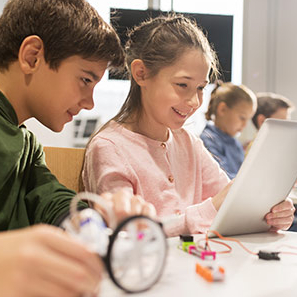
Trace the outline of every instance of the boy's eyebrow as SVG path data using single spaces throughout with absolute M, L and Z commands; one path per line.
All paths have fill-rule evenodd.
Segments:
M 85 70 L 82 69 L 82 71 L 91 76 L 92 76 L 92 77 L 95 81 L 99 80 L 99 78 L 95 73 L 91 71 Z

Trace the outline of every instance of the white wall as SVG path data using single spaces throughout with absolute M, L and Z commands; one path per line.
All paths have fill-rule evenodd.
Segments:
M 243 57 L 243 65 L 242 82 L 255 92 L 268 91 L 279 93 L 287 97 L 294 103 L 297 108 L 297 94 L 295 86 L 296 80 L 295 70 L 297 67 L 297 41 L 296 36 L 297 20 L 296 16 L 297 6 L 297 0 L 245 0 L 244 7 Z M 255 130 L 251 123 L 243 132 L 241 139 L 243 142 L 252 138 L 255 134 Z M 292 119 L 297 119 L 297 109 L 292 113 Z
M 274 91 L 283 94 L 292 100 L 297 107 L 296 77 L 297 61 L 297 40 L 296 36 L 297 20 L 296 16 L 297 8 L 297 0 L 278 0 L 275 7 L 277 20 L 276 37 L 275 44 L 276 53 L 274 77 Z M 297 111 L 294 114 L 294 119 L 297 119 Z
M 0 14 L 1 14 L 4 6 L 6 2 L 6 0 L 0 0 Z
M 270 91 L 280 93 L 288 97 L 297 105 L 297 94 L 295 90 L 295 71 L 297 64 L 297 41 L 296 36 L 297 20 L 296 16 L 297 6 L 297 0 L 245 0 L 244 9 L 244 24 L 243 47 L 243 82 L 256 92 L 261 91 Z

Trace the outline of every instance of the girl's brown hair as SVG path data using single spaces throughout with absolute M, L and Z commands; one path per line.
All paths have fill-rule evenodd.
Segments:
M 243 85 L 236 85 L 230 82 L 224 83 L 220 81 L 217 81 L 214 90 L 212 91 L 210 100 L 207 112 L 206 112 L 205 116 L 207 120 L 211 120 L 213 116 L 216 116 L 217 108 L 220 102 L 224 102 L 230 109 L 236 105 L 241 102 L 251 103 L 252 105 L 256 105 L 257 101 L 256 96 L 250 89 Z

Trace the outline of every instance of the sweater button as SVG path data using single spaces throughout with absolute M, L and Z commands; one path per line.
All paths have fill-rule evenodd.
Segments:
M 168 178 L 169 182 L 172 183 L 174 182 L 174 178 L 171 174 Z
M 166 148 L 166 144 L 163 142 L 162 141 L 161 146 L 164 150 Z

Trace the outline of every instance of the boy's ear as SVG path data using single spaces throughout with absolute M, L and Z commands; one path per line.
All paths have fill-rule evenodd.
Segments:
M 41 62 L 41 61 L 44 57 L 44 49 L 43 42 L 41 38 L 35 35 L 32 35 L 25 38 L 20 46 L 18 58 L 20 66 L 22 70 L 25 74 L 30 74 L 35 72 L 38 68 Z
M 266 118 L 263 114 L 259 114 L 256 119 L 257 125 L 258 125 L 258 129 L 260 129 L 260 128 L 264 122 Z
M 143 86 L 145 82 L 145 78 L 147 77 L 147 69 L 141 59 L 136 59 L 132 61 L 131 66 L 131 73 L 134 79 L 139 86 Z

